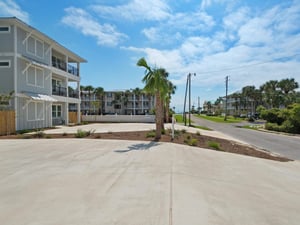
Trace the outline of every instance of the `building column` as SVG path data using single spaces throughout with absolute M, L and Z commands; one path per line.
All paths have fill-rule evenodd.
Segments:
M 65 108 L 64 106 L 66 114 L 65 115 L 66 120 L 65 121 L 65 125 L 68 125 L 69 123 L 69 105 L 68 101 L 66 102 L 65 103 Z
M 78 103 L 77 106 L 77 123 L 80 124 L 81 122 L 81 114 L 80 103 Z

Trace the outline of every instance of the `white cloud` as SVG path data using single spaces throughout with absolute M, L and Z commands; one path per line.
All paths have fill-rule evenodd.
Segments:
M 67 25 L 78 30 L 87 36 L 91 36 L 97 38 L 97 45 L 111 46 L 115 46 L 119 44 L 123 39 L 127 37 L 126 35 L 121 33 L 117 31 L 115 27 L 109 24 L 101 24 L 97 21 L 88 13 L 83 9 L 72 7 L 70 7 L 66 9 L 65 8 L 66 14 L 62 19 L 62 22 Z
M 159 40 L 161 36 L 160 31 L 157 27 L 149 27 L 151 28 L 146 28 L 142 30 L 142 32 L 146 37 L 147 38 L 152 42 L 155 42 Z
M 248 21 L 249 19 L 250 9 L 246 7 L 241 7 L 235 11 L 231 13 L 230 13 L 223 18 L 223 22 L 224 28 L 225 30 L 234 31 L 238 30 L 240 27 L 242 25 Z
M 214 5 L 221 4 L 225 4 L 227 9 L 228 10 L 229 10 L 236 4 L 237 0 L 202 0 L 201 5 L 201 9 L 204 10 L 208 9 L 208 8 L 213 6 Z
M 192 35 L 196 32 L 201 33 L 208 33 L 215 26 L 215 22 L 213 18 L 204 12 L 195 11 L 197 12 L 181 13 L 175 13 L 174 15 L 170 15 L 169 18 L 162 22 L 151 27 L 143 29 L 142 33 L 152 42 L 157 43 L 162 43 L 162 39 L 164 46 L 175 42 L 182 41 L 184 36 Z
M 29 23 L 29 14 L 21 9 L 19 5 L 12 0 L 2 0 L 4 1 L 0 1 L 0 15 L 6 17 L 11 17 L 9 16 L 16 17 L 27 23 Z
M 144 20 L 155 21 L 163 20 L 170 16 L 170 7 L 166 4 L 164 0 L 130 0 L 129 3 L 112 7 L 113 6 L 94 5 L 90 7 L 101 16 L 113 18 L 123 18 L 134 21 L 140 20 Z

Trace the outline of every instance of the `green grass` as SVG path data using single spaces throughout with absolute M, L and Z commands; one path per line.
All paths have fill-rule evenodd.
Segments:
M 227 120 L 225 121 L 223 116 L 213 116 L 199 115 L 195 115 L 196 117 L 201 118 L 215 122 L 222 123 L 237 123 L 243 121 L 243 119 L 239 118 L 235 118 L 231 116 L 227 116 Z
M 175 117 L 177 123 L 184 123 L 183 119 L 183 115 L 181 114 L 176 114 Z M 189 121 L 188 116 L 186 117 L 187 121 L 185 122 L 189 123 Z
M 257 130 L 264 127 L 263 125 L 244 125 L 246 126 L 242 126 L 242 128 L 254 130 Z
M 192 127 L 204 130 L 212 131 L 212 129 L 204 126 L 195 125 L 191 125 L 191 127 Z

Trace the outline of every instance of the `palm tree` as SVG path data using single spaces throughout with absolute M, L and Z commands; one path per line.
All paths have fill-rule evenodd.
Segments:
M 94 90 L 94 87 L 90 85 L 86 86 L 84 88 L 85 91 L 88 91 L 89 97 L 89 114 L 91 114 L 91 94 Z
M 149 93 L 154 94 L 155 94 L 156 102 L 155 110 L 156 110 L 155 116 L 156 124 L 156 140 L 160 139 L 162 131 L 162 127 L 163 109 L 162 100 L 165 96 L 168 91 L 168 81 L 166 78 L 162 68 L 159 69 L 155 68 L 151 69 L 144 58 L 140 58 L 137 63 L 137 66 L 143 67 L 146 69 L 144 78 L 142 80 L 145 84 L 144 90 Z
M 246 86 L 242 88 L 242 94 L 244 97 L 246 102 L 245 103 L 248 113 L 249 111 L 250 110 L 253 115 L 254 111 L 254 98 L 255 90 L 255 86 Z
M 233 104 L 235 107 L 235 111 L 234 116 L 240 115 L 241 101 L 241 93 L 236 92 L 232 94 L 231 97 L 231 98 L 235 98 L 233 99 L 235 100 Z
M 98 87 L 94 89 L 94 92 L 97 98 L 98 100 L 99 98 L 99 103 L 100 103 L 99 105 L 98 114 L 102 114 L 103 112 L 104 105 L 103 102 L 104 92 L 104 88 L 100 87 Z
M 279 94 L 277 88 L 278 81 L 276 80 L 271 80 L 260 86 L 261 93 L 262 91 L 263 101 L 267 103 L 266 107 L 268 108 L 272 108 L 275 106 L 279 107 L 279 103 L 280 99 Z
M 134 113 L 132 114 L 136 115 L 138 111 L 137 109 L 139 105 L 139 100 L 140 100 L 139 98 L 142 92 L 142 90 L 140 88 L 136 87 L 132 92 L 133 92 L 134 97 L 133 101 L 134 99 L 133 105 L 134 103 Z
M 213 113 L 211 111 L 212 105 L 211 101 L 209 101 L 205 104 L 207 104 L 207 108 L 208 114 L 209 114 Z
M 285 106 L 286 107 L 294 102 L 295 102 L 296 98 L 295 97 L 295 89 L 299 88 L 299 84 L 296 82 L 294 78 L 290 78 L 292 79 L 283 79 L 277 83 L 277 87 L 279 88 L 283 98 L 283 103 Z
M 166 95 L 165 104 L 166 102 L 165 106 L 166 110 L 165 108 L 165 116 L 167 124 L 169 121 L 170 123 L 170 118 L 169 113 L 170 115 L 170 109 L 171 95 L 175 94 L 176 88 L 176 86 L 170 81 L 168 81 L 168 94 Z

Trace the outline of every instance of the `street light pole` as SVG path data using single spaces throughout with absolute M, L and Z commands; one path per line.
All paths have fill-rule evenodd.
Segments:
M 191 75 L 197 76 L 196 75 L 196 73 L 189 73 L 188 78 L 189 76 L 189 126 L 191 126 Z
M 225 114 L 224 121 L 228 120 L 227 119 L 227 111 L 228 97 L 228 78 L 230 77 L 226 76 L 225 80 L 226 86 L 226 90 L 225 105 Z

